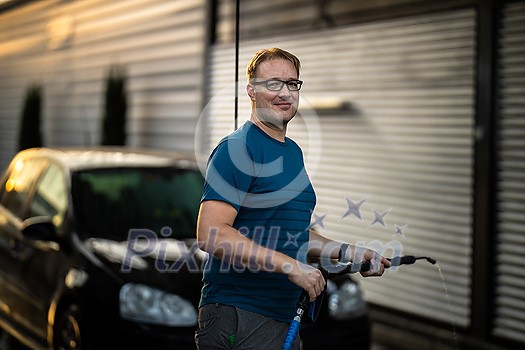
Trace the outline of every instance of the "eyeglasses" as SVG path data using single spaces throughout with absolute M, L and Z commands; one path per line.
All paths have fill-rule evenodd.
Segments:
M 256 85 L 260 85 L 265 84 L 267 89 L 270 91 L 280 91 L 286 83 L 287 88 L 291 91 L 298 91 L 302 88 L 303 81 L 299 80 L 292 80 L 286 81 L 275 79 L 268 79 L 270 80 L 261 81 L 255 82 L 257 81 L 251 81 L 251 84 Z

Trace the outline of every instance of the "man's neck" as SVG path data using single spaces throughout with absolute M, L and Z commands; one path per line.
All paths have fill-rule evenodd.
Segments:
M 283 129 L 280 129 L 271 124 L 267 123 L 265 123 L 252 114 L 250 120 L 251 122 L 257 126 L 264 132 L 271 137 L 281 142 L 285 142 L 286 134 L 286 127 L 285 125 Z

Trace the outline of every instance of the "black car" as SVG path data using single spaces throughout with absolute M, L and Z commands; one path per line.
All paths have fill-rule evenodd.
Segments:
M 124 149 L 39 149 L 21 151 L 11 162 L 0 183 L 0 327 L 32 349 L 82 349 L 92 350 L 115 349 L 194 349 L 194 333 L 197 323 L 197 307 L 200 295 L 203 264 L 208 256 L 198 248 L 195 239 L 195 228 L 203 182 L 197 163 L 188 154 L 140 152 Z M 369 341 L 369 327 L 366 308 L 358 285 L 347 274 L 330 280 L 318 322 L 303 325 L 304 349 L 315 348 L 319 341 L 322 347 L 331 344 L 353 344 L 354 348 L 367 349 Z

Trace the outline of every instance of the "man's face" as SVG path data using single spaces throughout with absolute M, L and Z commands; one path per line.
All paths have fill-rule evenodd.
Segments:
M 299 101 L 299 91 L 290 91 L 285 83 L 279 91 L 272 91 L 268 90 L 265 84 L 255 85 L 250 83 L 247 88 L 248 93 L 252 101 L 252 106 L 258 119 L 266 125 L 274 129 L 281 130 L 285 130 L 287 124 L 296 114 Z M 262 62 L 257 68 L 255 81 L 263 81 L 271 79 L 275 79 L 284 81 L 297 80 L 298 78 L 294 65 L 290 61 L 281 59 L 275 59 Z

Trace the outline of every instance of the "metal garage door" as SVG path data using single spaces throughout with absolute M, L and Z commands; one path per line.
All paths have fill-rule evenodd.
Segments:
M 499 105 L 500 119 L 498 157 L 497 207 L 497 244 L 496 303 L 494 335 L 525 342 L 525 261 L 525 3 L 516 3 L 506 7 L 503 12 L 501 32 L 499 84 L 500 88 Z

